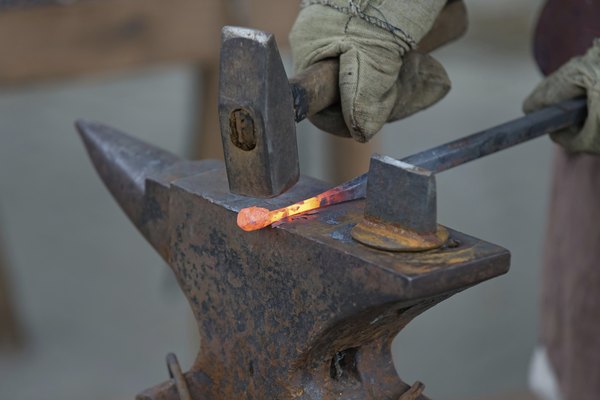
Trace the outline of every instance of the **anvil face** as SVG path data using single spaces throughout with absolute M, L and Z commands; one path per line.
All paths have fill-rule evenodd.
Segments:
M 239 209 L 252 205 L 269 208 L 277 208 L 316 194 L 329 188 L 325 183 L 305 177 L 290 191 L 276 199 L 260 200 L 230 194 L 223 164 L 215 161 L 188 162 L 99 124 L 79 123 L 78 127 L 100 176 L 130 218 L 171 267 L 194 312 L 201 338 L 201 347 L 194 365 L 185 376 L 194 398 L 205 400 L 240 399 L 350 399 L 396 399 L 409 388 L 397 376 L 391 360 L 390 345 L 394 337 L 412 318 L 455 293 L 508 271 L 509 253 L 505 249 L 451 230 L 452 246 L 417 254 L 382 252 L 352 241 L 350 231 L 363 215 L 364 202 L 358 201 L 332 206 L 276 227 L 248 233 L 236 227 L 236 216 Z M 171 380 L 139 394 L 138 399 L 178 399 L 175 386 Z

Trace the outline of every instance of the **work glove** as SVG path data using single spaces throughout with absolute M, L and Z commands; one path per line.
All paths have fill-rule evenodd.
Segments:
M 380 130 L 385 123 L 406 117 L 439 101 L 450 90 L 450 82 L 444 68 L 430 56 L 410 52 L 430 29 L 445 4 L 446 0 L 302 0 L 301 11 L 290 33 L 290 40 L 296 72 L 301 72 L 320 60 L 339 57 L 340 65 L 339 77 L 340 103 L 309 118 L 320 129 L 341 136 L 351 137 L 360 142 L 367 142 Z
M 575 97 L 587 95 L 588 115 L 583 127 L 573 127 L 554 133 L 550 134 L 552 140 L 561 145 L 569 152 L 580 152 L 596 154 L 600 154 L 600 39 L 596 39 L 593 45 L 585 55 L 572 59 L 538 85 L 533 92 L 525 101 L 523 107 L 524 111 L 528 113 Z

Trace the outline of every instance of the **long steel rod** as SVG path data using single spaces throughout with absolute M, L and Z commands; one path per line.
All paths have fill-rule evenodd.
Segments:
M 575 99 L 558 104 L 509 122 L 424 151 L 405 158 L 401 161 L 438 173 L 488 155 L 547 134 L 572 126 L 583 123 L 587 114 L 586 99 Z
M 522 143 L 553 132 L 572 126 L 583 124 L 587 115 L 587 105 L 585 97 L 580 99 L 569 100 L 543 109 L 506 123 L 403 158 L 402 161 L 438 173 Z M 366 173 L 335 187 L 353 193 L 346 201 L 365 197 L 368 173 Z

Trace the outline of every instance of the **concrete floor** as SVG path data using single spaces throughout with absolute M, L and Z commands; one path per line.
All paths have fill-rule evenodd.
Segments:
M 192 74 L 184 68 L 174 67 L 80 81 L 0 91 L 0 219 L 19 311 L 29 339 L 22 354 L 0 354 L 0 399 L 124 399 L 167 378 L 163 355 L 175 350 L 184 368 L 190 365 L 197 350 L 188 308 L 163 263 L 125 218 L 96 176 L 73 129 L 72 120 L 81 117 L 103 121 L 181 155 L 190 153 L 193 105 Z M 443 174 L 438 178 L 440 223 L 509 248 L 514 255 L 510 274 L 469 290 L 432 309 L 412 323 L 394 342 L 395 363 L 404 379 L 425 381 L 429 397 L 441 399 L 473 399 L 525 390 L 529 355 L 536 339 L 537 279 L 544 228 L 552 148 L 550 141 L 544 138 Z M 437 53 L 453 80 L 453 90 L 446 100 L 422 114 L 387 127 L 381 136 L 382 153 L 398 157 L 520 116 L 520 104 L 539 78 L 528 52 L 528 32 L 536 3 L 508 2 L 525 9 L 472 4 L 473 29 L 464 40 Z M 313 131 L 300 134 L 303 169 L 313 175 L 327 175 L 318 168 L 327 152 L 327 139 Z M 488 34 L 492 25 L 496 34 Z

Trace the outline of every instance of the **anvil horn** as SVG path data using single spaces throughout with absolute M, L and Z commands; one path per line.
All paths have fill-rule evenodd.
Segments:
M 179 178 L 202 172 L 207 170 L 206 162 L 201 163 L 184 160 L 171 153 L 148 144 L 108 126 L 94 122 L 79 120 L 75 124 L 90 157 L 101 179 L 126 214 L 148 241 L 164 259 L 168 259 L 168 214 L 169 186 L 171 182 Z M 211 166 L 217 162 L 210 162 Z

